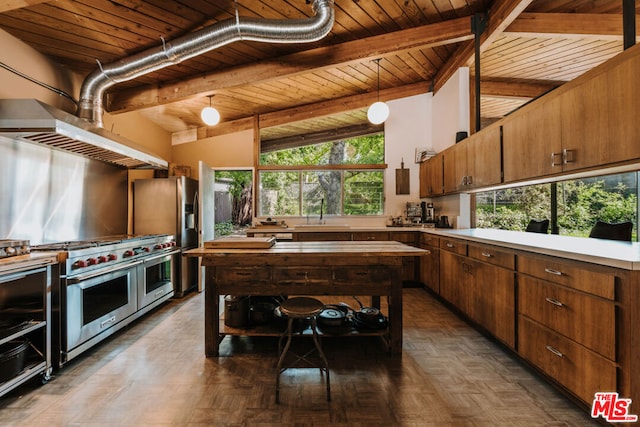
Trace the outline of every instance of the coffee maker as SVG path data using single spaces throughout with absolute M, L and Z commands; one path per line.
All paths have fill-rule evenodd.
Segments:
M 408 202 L 406 204 L 406 215 L 407 221 L 411 224 L 417 224 L 421 222 L 422 214 L 421 204 Z
M 433 203 L 421 202 L 421 209 L 422 213 L 421 222 L 424 223 L 433 223 L 436 221 L 435 216 L 435 209 L 433 205 Z

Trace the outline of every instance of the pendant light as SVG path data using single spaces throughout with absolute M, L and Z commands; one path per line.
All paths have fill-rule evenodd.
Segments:
M 368 120 L 373 124 L 380 124 L 384 123 L 387 119 L 389 115 L 389 108 L 387 104 L 379 100 L 380 84 L 380 59 L 376 59 L 377 65 L 377 90 L 378 100 L 369 107 L 367 113 Z
M 201 114 L 201 118 L 205 124 L 210 125 L 208 126 L 213 126 L 217 125 L 220 121 L 220 115 L 217 109 L 212 106 L 212 100 L 213 94 L 208 96 L 210 102 L 209 106 L 202 109 Z

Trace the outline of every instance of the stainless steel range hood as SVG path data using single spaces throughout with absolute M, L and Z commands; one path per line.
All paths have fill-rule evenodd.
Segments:
M 0 99 L 0 135 L 15 140 L 21 140 L 75 153 L 91 158 L 107 162 L 127 168 L 153 168 L 166 169 L 168 165 L 167 161 L 149 154 L 132 142 L 118 135 L 112 133 L 85 120 L 34 99 Z

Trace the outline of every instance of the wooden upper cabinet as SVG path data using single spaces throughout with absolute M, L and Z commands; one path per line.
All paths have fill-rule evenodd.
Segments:
M 465 178 L 467 174 L 467 146 L 469 139 L 466 139 L 446 149 L 443 153 L 443 183 L 444 193 L 451 193 L 464 190 L 466 181 Z
M 640 74 L 640 49 L 628 50 L 620 55 L 631 55 L 613 67 L 606 75 L 608 89 L 612 95 L 607 97 L 607 105 L 609 124 L 608 132 L 609 136 L 605 143 L 608 149 L 604 153 L 607 163 L 617 163 L 640 158 L 640 117 L 640 82 L 638 78 Z
M 577 171 L 612 166 L 623 163 L 636 163 L 640 157 L 640 96 L 640 83 L 637 77 L 640 73 L 640 49 L 628 49 L 607 62 L 503 119 L 503 142 L 504 182 L 513 182 Z
M 501 131 L 500 125 L 493 125 L 446 149 L 443 153 L 444 183 L 444 193 L 450 193 L 495 185 L 502 182 Z
M 433 157 L 425 161 L 420 164 L 420 197 L 422 198 L 435 196 L 443 194 L 443 156 L 441 152 Z
M 560 109 L 561 105 L 557 98 L 544 101 L 540 99 L 537 103 L 531 104 L 526 108 L 507 117 L 503 122 L 503 160 L 504 182 L 512 182 L 554 174 L 562 171 L 560 154 L 562 150 L 561 143 L 561 126 Z
M 501 183 L 502 179 L 501 132 L 501 125 L 492 125 L 471 136 L 467 146 L 467 188 L 471 188 L 484 187 Z
M 560 96 L 561 135 L 562 149 L 562 172 L 588 168 L 608 163 L 606 151 L 615 151 L 609 139 L 609 114 L 616 114 L 607 110 L 607 99 L 610 93 L 606 74 L 601 74 L 577 86 L 572 88 Z

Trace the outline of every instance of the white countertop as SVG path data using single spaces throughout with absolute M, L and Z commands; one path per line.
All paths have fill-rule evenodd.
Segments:
M 446 237 L 459 238 L 480 243 L 490 244 L 512 249 L 559 257 L 630 270 L 640 270 L 640 243 L 631 243 L 609 240 L 512 231 L 493 229 L 452 229 L 409 227 L 353 227 L 340 229 L 339 231 L 365 232 L 384 231 L 407 231 L 424 232 Z M 251 231 L 257 233 L 269 233 L 273 232 L 282 233 L 322 231 L 321 227 L 314 228 L 255 227 Z M 324 231 L 338 231 L 327 225 Z
M 609 240 L 524 232 L 489 229 L 458 229 L 454 230 L 440 229 L 422 229 L 421 231 L 447 237 L 456 237 L 475 242 L 497 245 L 503 247 L 587 262 L 630 270 L 640 270 L 640 243 L 631 243 Z

